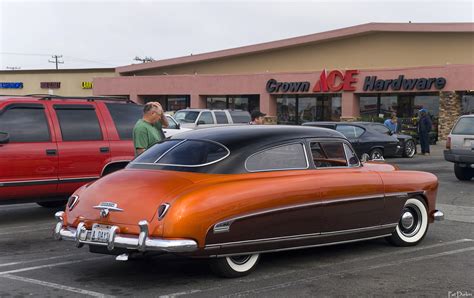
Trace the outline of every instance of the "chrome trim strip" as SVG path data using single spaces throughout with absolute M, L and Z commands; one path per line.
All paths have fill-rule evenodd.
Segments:
M 398 221 L 397 223 L 369 227 L 329 232 L 325 232 L 305 234 L 297 235 L 268 238 L 248 240 L 239 241 L 213 244 L 206 245 L 204 249 L 209 249 L 225 247 L 232 247 L 241 245 L 252 244 L 257 244 L 278 242 L 309 239 L 323 237 L 348 234 L 371 231 L 379 230 L 389 228 L 394 228 L 398 225 Z
M 300 204 L 292 205 L 270 209 L 252 213 L 247 214 L 223 220 L 215 224 L 213 228 L 213 233 L 229 232 L 231 224 L 235 221 L 247 218 L 266 214 L 286 210 L 302 208 L 321 205 L 328 205 L 349 202 L 354 201 L 376 199 L 384 199 L 385 197 L 400 196 L 407 196 L 407 193 L 389 193 L 385 195 L 381 194 L 377 194 L 368 196 L 363 196 L 340 199 L 323 200 L 315 202 Z M 225 229 L 218 226 L 226 226 Z
M 56 178 L 56 179 L 30 180 L 10 181 L 0 181 L 0 187 L 17 186 L 37 185 L 38 184 L 51 184 L 58 183 L 59 179 Z
M 94 209 L 100 209 L 98 210 L 108 209 L 110 211 L 114 211 L 123 212 L 123 209 L 116 207 L 110 207 L 98 205 L 97 206 L 93 206 Z
M 267 250 L 259 251 L 255 251 L 233 254 L 226 254 L 212 255 L 209 257 L 222 257 L 233 256 L 244 255 L 260 253 L 277 252 L 283 251 L 287 251 L 301 249 L 316 247 L 320 247 L 336 245 L 341 244 L 350 243 L 369 240 L 381 238 L 386 237 L 392 235 L 390 234 L 385 234 L 385 235 L 363 238 L 351 240 L 342 241 L 320 244 L 309 245 L 293 247 L 276 249 Z
M 92 177 L 87 177 L 69 178 L 59 178 L 59 182 L 80 182 L 84 181 L 95 180 L 100 178 L 100 176 L 96 176 Z
M 309 163 L 308 156 L 305 143 L 299 140 L 300 141 L 295 141 L 282 144 L 271 147 L 269 147 L 254 153 L 247 157 L 244 163 L 244 167 L 247 172 L 252 173 L 276 171 L 301 170 L 308 169 L 309 167 Z M 273 149 L 294 144 L 298 144 L 302 145 L 304 152 L 306 164 L 306 168 L 282 168 L 270 169 L 258 170 L 250 171 L 247 167 L 247 163 L 249 159 L 255 155 Z

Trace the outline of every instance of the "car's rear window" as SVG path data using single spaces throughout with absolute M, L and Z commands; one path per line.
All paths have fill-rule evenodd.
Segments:
M 156 144 L 139 156 L 132 162 L 137 163 L 153 163 L 161 165 L 193 167 L 202 166 L 220 161 L 230 154 L 229 150 L 224 146 L 215 142 L 200 140 L 168 140 L 161 143 Z
M 460 119 L 452 130 L 452 134 L 469 135 L 474 135 L 474 117 L 465 117 Z
M 196 120 L 200 112 L 198 111 L 178 111 L 174 116 L 176 120 L 180 123 L 194 123 Z
M 248 123 L 252 120 L 251 119 L 249 112 L 243 111 L 229 111 L 230 114 L 234 123 Z

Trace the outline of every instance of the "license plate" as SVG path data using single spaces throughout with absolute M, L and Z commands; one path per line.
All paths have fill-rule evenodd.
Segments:
M 474 139 L 464 139 L 464 147 L 469 147 L 474 148 Z
M 91 241 L 100 242 L 107 242 L 110 234 L 110 230 L 111 226 L 105 225 L 95 224 L 92 226 Z

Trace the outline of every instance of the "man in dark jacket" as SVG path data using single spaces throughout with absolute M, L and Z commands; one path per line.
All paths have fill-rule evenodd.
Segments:
M 427 113 L 427 109 L 421 109 L 419 110 L 418 131 L 421 149 L 421 154 L 424 155 L 430 155 L 429 140 L 429 131 L 430 133 L 432 127 L 432 123 L 430 118 Z

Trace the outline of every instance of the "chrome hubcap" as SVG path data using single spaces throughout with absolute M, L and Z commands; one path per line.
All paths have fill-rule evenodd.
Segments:
M 412 214 L 410 212 L 406 212 L 402 215 L 401 222 L 401 223 L 404 229 L 408 229 L 412 226 L 414 222 L 414 218 Z
M 417 234 L 421 227 L 422 223 L 422 218 L 421 213 L 417 206 L 410 204 L 404 208 L 399 224 L 399 228 L 402 234 L 407 237 L 411 237 Z
M 409 142 L 411 141 L 407 142 L 406 146 L 405 147 L 406 154 L 409 156 L 413 155 L 415 150 L 413 142 Z

